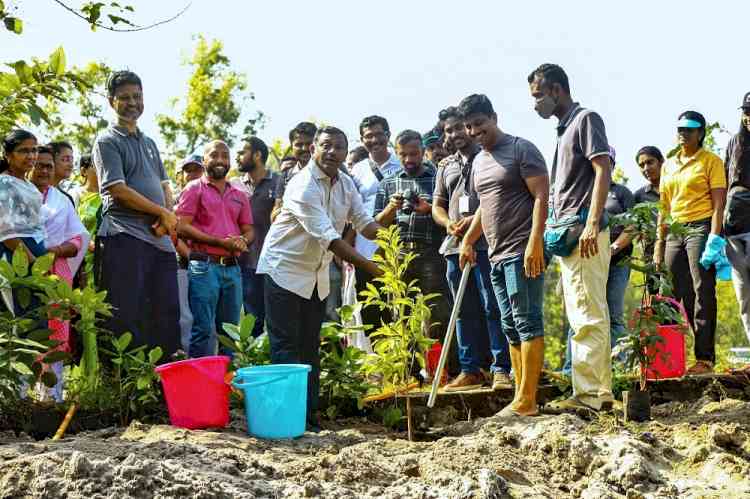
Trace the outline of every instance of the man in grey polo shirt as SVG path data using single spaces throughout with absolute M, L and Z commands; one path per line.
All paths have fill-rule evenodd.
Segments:
M 588 408 L 596 410 L 611 407 L 612 397 L 611 387 L 610 324 L 606 295 L 607 281 L 610 259 L 610 238 L 604 217 L 604 208 L 611 180 L 611 165 L 608 142 L 603 121 L 597 113 L 582 107 L 572 100 L 567 76 L 561 67 L 553 64 L 544 64 L 529 74 L 528 81 L 537 112 L 544 120 L 556 115 L 559 121 L 557 129 L 557 147 L 551 175 L 552 181 L 550 202 L 552 215 L 548 221 L 545 242 L 560 258 L 563 289 L 568 320 L 574 333 L 571 339 L 572 377 L 573 397 L 550 407 L 566 411 Z M 554 244 L 556 238 L 564 240 L 564 244 Z M 566 236 L 557 238 L 565 231 Z
M 177 264 L 173 242 L 176 236 L 177 218 L 172 212 L 168 178 L 155 143 L 138 129 L 137 122 L 143 111 L 143 96 L 141 79 L 130 71 L 119 71 L 112 74 L 107 84 L 108 99 L 117 116 L 117 125 L 109 128 L 97 137 L 92 152 L 99 180 L 102 199 L 102 222 L 98 233 L 101 243 L 101 253 L 98 286 L 107 292 L 108 301 L 114 308 L 112 317 L 105 326 L 116 334 L 128 331 L 133 335 L 133 346 L 143 345 L 160 346 L 167 357 L 179 348 L 179 309 L 177 279 Z

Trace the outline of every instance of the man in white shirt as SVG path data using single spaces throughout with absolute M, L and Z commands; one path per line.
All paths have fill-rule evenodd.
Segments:
M 340 236 L 349 221 L 354 229 L 368 239 L 374 239 L 380 227 L 365 208 L 353 180 L 339 170 L 347 155 L 348 145 L 346 135 L 338 128 L 327 126 L 318 130 L 315 137 L 312 161 L 291 179 L 286 191 L 281 211 L 267 234 L 256 272 L 265 275 L 264 291 L 267 323 L 273 363 L 301 363 L 313 366 L 308 381 L 307 419 L 310 426 L 316 429 L 320 371 L 320 332 L 325 310 L 325 302 L 329 292 L 329 265 L 334 254 L 373 275 L 380 273 L 377 265 L 360 254 Z
M 398 173 L 401 169 L 401 164 L 397 156 L 388 149 L 390 134 L 389 124 L 386 119 L 380 116 L 374 115 L 363 118 L 359 126 L 360 140 L 368 152 L 368 157 L 354 165 L 351 169 L 351 175 L 359 184 L 359 191 L 362 196 L 363 204 L 367 213 L 374 214 L 375 199 L 382 180 Z M 358 233 L 355 242 L 355 249 L 366 258 L 371 260 L 377 248 L 376 244 Z M 377 307 L 369 307 L 361 310 L 363 323 L 376 325 L 380 323 L 380 313 Z M 372 277 L 360 269 L 356 269 L 357 293 L 367 288 L 367 283 L 372 281 Z

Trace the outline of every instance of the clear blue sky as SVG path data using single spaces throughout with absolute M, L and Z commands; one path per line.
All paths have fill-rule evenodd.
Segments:
M 257 105 L 271 118 L 261 137 L 270 140 L 285 135 L 296 122 L 312 117 L 343 128 L 355 142 L 358 121 L 365 115 L 380 114 L 388 118 L 395 133 L 405 127 L 425 131 L 433 125 L 439 110 L 474 92 L 486 93 L 493 100 L 503 130 L 532 140 L 551 161 L 556 120 L 542 121 L 533 111 L 525 76 L 542 62 L 559 62 L 568 72 L 574 98 L 603 115 L 610 141 L 634 189 L 643 183 L 632 156 L 641 145 L 653 144 L 667 150 L 674 142 L 675 119 L 682 110 L 695 109 L 735 131 L 739 122 L 738 106 L 744 92 L 750 91 L 750 68 L 746 55 L 749 2 L 724 0 L 704 1 L 686 0 L 568 1 L 496 1 L 474 2 L 405 0 L 357 1 L 257 1 L 197 0 L 180 19 L 150 31 L 131 34 L 98 31 L 92 34 L 83 22 L 66 13 L 51 0 L 6 1 L 18 5 L 27 25 L 23 37 L 0 33 L 3 60 L 46 55 L 62 43 L 73 65 L 101 59 L 114 67 L 128 67 L 142 75 L 147 107 L 140 125 L 158 140 L 153 115 L 168 112 L 168 100 L 184 93 L 188 70 L 179 63 L 191 48 L 194 33 L 222 40 L 234 68 L 247 74 Z M 129 1 L 137 8 L 135 21 L 143 23 L 169 16 L 187 3 L 183 0 Z

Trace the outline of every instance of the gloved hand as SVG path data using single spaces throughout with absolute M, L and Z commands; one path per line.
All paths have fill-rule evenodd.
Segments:
M 732 268 L 725 254 L 722 253 L 722 258 L 715 263 L 717 272 L 716 275 L 718 280 L 725 281 L 730 281 L 732 278 L 732 274 L 731 272 Z
M 714 234 L 709 234 L 706 245 L 700 259 L 700 263 L 707 271 L 711 265 L 719 261 L 723 255 L 724 260 L 726 260 L 725 250 L 726 240 L 721 237 Z

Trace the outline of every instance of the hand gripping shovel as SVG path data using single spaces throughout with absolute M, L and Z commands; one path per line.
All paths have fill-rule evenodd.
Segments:
M 469 277 L 472 271 L 472 266 L 468 261 L 464 267 L 459 286 L 455 297 L 454 304 L 451 314 L 447 331 L 444 340 L 438 365 L 434 377 L 430 394 L 427 403 L 427 407 L 432 408 L 436 399 L 442 372 L 444 368 L 450 347 L 462 301 Z

